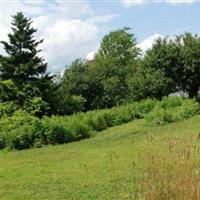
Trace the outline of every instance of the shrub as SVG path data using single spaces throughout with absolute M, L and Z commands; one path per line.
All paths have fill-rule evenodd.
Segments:
M 79 139 L 89 138 L 91 136 L 91 132 L 92 128 L 90 126 L 83 122 L 74 120 L 72 123 L 71 128 L 75 134 L 75 140 L 81 140 Z
M 182 120 L 193 116 L 200 113 L 200 107 L 198 103 L 194 100 L 188 99 L 183 101 L 183 99 L 176 97 L 175 99 L 174 97 L 172 98 L 170 97 L 169 99 L 165 99 L 159 103 L 157 105 L 150 114 L 146 116 L 146 120 L 147 124 L 156 125 L 162 125 L 164 124 Z M 172 101 L 175 100 L 174 102 Z
M 164 110 L 163 108 L 157 107 L 146 117 L 146 120 L 147 124 L 158 125 L 164 125 L 162 124 L 173 122 L 174 119 L 173 118 L 172 113 L 168 110 Z
M 135 110 L 134 115 L 135 113 L 135 118 L 143 118 L 149 113 L 150 113 L 155 106 L 155 105 L 159 102 L 153 99 L 146 99 L 148 100 L 144 100 L 139 103 L 136 104 Z
M 105 130 L 106 128 L 125 123 L 135 119 L 145 118 L 148 125 L 161 125 L 177 121 L 188 118 L 200 112 L 199 104 L 194 100 L 185 99 L 176 97 L 172 97 L 168 98 L 165 98 L 161 101 L 153 100 L 149 99 L 144 101 L 130 103 L 109 109 L 92 111 L 85 113 L 80 113 L 69 116 L 63 116 L 65 117 L 58 116 L 44 117 L 40 119 L 22 111 L 17 111 L 11 116 L 4 116 L 0 118 L 0 148 L 21 149 L 29 148 L 33 146 L 38 147 L 49 144 L 61 144 L 75 141 L 90 137 L 92 132 Z
M 181 97 L 164 97 L 160 103 L 161 108 L 165 109 L 177 107 L 182 105 L 183 102 L 183 98 Z
M 70 142 L 74 140 L 74 136 L 72 131 L 70 129 L 68 124 L 67 123 L 67 119 L 64 120 L 64 117 L 60 117 L 52 116 L 51 118 L 47 117 L 43 118 L 42 121 L 42 127 L 43 129 L 41 137 L 41 142 L 42 140 L 44 144 L 62 144 L 66 142 Z
M 88 125 L 89 126 L 95 131 L 101 131 L 107 128 L 106 116 L 104 112 L 98 111 L 96 112 L 92 112 L 88 114 L 90 115 L 85 116 L 85 120 L 84 118 L 85 121 Z
M 2 149 L 6 147 L 5 137 L 1 132 L 0 134 L 0 149 Z
M 65 143 L 65 130 L 62 126 L 56 125 L 52 127 L 51 125 L 51 129 L 46 133 L 47 137 L 47 142 L 50 144 L 60 144 Z
M 7 138 L 6 137 L 7 146 L 11 149 L 23 149 L 30 148 L 33 144 L 34 139 L 34 135 L 32 129 L 32 127 L 28 125 L 25 125 L 21 126 L 16 129 L 11 130 Z
M 13 116 L 9 117 L 3 117 L 0 122 L 1 126 L 0 125 L 1 139 L 1 146 L 7 147 L 10 149 L 22 149 L 29 148 L 33 145 L 35 137 L 35 134 L 39 131 L 40 127 L 40 120 L 35 117 L 34 117 L 27 113 L 22 111 L 17 111 Z
M 11 102 L 1 103 L 0 104 L 0 117 L 5 116 L 3 115 L 8 116 L 14 115 L 12 114 L 18 109 L 17 105 L 14 104 L 14 102 L 9 101 Z
M 35 97 L 30 99 L 24 103 L 23 108 L 25 110 L 33 115 L 40 117 L 45 114 L 47 114 L 50 108 L 49 107 L 48 103 L 44 101 L 43 101 L 41 97 Z

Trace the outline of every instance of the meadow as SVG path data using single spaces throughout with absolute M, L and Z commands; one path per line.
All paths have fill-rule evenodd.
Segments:
M 33 200 L 38 199 L 47 200 L 88 200 L 103 199 L 101 200 L 120 199 L 159 200 L 171 199 L 176 200 L 184 199 L 191 200 L 200 200 L 200 194 L 200 116 L 197 115 L 189 119 L 160 125 L 154 123 L 147 125 L 146 119 L 137 119 L 126 124 L 116 126 L 97 133 L 94 137 L 80 141 L 62 145 L 51 145 L 40 148 L 36 148 L 20 151 L 12 151 L 2 150 L 0 153 L 0 195 L 2 200 Z

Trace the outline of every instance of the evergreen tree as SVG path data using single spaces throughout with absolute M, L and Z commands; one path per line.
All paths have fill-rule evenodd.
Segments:
M 8 42 L 3 41 L 1 42 L 7 55 L 0 57 L 0 92 L 1 90 L 0 100 L 3 102 L 7 102 L 12 101 L 16 104 L 29 111 L 33 108 L 37 107 L 37 113 L 40 113 L 39 109 L 42 105 L 42 112 L 48 108 L 48 103 L 44 102 L 44 98 L 48 90 L 50 89 L 51 79 L 45 72 L 46 72 L 47 65 L 44 61 L 44 59 L 38 56 L 39 51 L 38 46 L 43 40 L 36 41 L 34 38 L 34 35 L 37 30 L 31 26 L 32 22 L 29 18 L 25 17 L 22 12 L 18 12 L 13 18 L 12 25 L 12 33 L 8 34 Z M 10 89 L 11 84 L 14 89 Z M 33 106 L 33 102 L 34 103 L 38 104 Z M 10 94 L 12 90 L 14 94 Z M 34 99 L 37 98 L 37 101 Z M 40 99 L 38 102 L 38 98 Z M 32 106 L 32 108 L 29 107 Z
M 36 41 L 34 38 L 34 34 L 37 30 L 32 27 L 31 26 L 32 21 L 24 16 L 22 12 L 20 12 L 13 16 L 12 27 L 12 33 L 8 34 L 9 42 L 1 41 L 8 56 L 2 56 L 0 60 L 0 75 L 3 80 L 12 79 L 12 80 L 25 81 L 33 77 L 37 77 L 41 74 L 46 72 L 47 64 L 43 62 L 44 60 L 38 56 L 39 51 L 37 48 L 38 46 L 43 40 Z

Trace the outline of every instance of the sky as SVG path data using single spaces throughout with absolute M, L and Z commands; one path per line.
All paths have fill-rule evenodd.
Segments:
M 32 18 L 34 27 L 38 29 L 36 36 L 37 40 L 43 38 L 44 42 L 39 46 L 43 50 L 40 56 L 43 56 L 48 64 L 48 72 L 55 73 L 62 72 L 75 58 L 91 59 L 99 47 L 103 36 L 114 30 L 125 27 L 131 27 L 130 31 L 137 38 L 138 46 L 144 51 L 151 47 L 153 43 L 158 37 L 171 36 L 187 32 L 191 32 L 195 34 L 200 34 L 200 27 L 199 23 L 200 15 L 200 0 L 113 0 L 45 0 L 0 0 L 0 40 L 7 40 L 7 35 L 10 31 L 11 16 L 18 11 L 22 11 L 26 16 Z M 5 54 L 2 45 L 0 47 L 0 54 Z

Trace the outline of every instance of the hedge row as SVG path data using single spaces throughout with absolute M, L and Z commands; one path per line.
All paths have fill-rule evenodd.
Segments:
M 88 138 L 96 132 L 104 130 L 109 127 L 125 123 L 135 119 L 145 118 L 148 123 L 163 124 L 166 122 L 170 122 L 179 119 L 188 117 L 195 114 L 199 111 L 198 103 L 192 100 L 185 100 L 181 98 L 173 97 L 163 98 L 161 102 L 149 99 L 144 101 L 131 103 L 110 109 L 93 111 L 85 113 L 80 113 L 70 116 L 61 117 L 61 116 L 44 117 L 43 119 L 39 119 L 23 111 L 18 111 L 11 117 L 5 116 L 0 118 L 0 148 L 17 149 L 23 149 L 33 147 L 39 147 L 50 144 L 61 144 L 80 140 L 86 138 Z
M 199 103 L 194 100 L 185 100 L 181 102 L 177 102 L 181 99 L 176 99 L 176 104 L 174 103 L 172 98 L 170 99 L 166 99 L 155 106 L 153 110 L 145 117 L 145 119 L 148 125 L 163 125 L 169 123 L 176 122 L 185 119 L 187 119 L 197 114 L 200 114 L 200 107 Z M 168 101 L 168 105 L 166 107 L 166 101 Z M 176 105 L 178 105 L 179 103 L 179 106 Z M 171 104 L 170 102 L 171 100 Z

